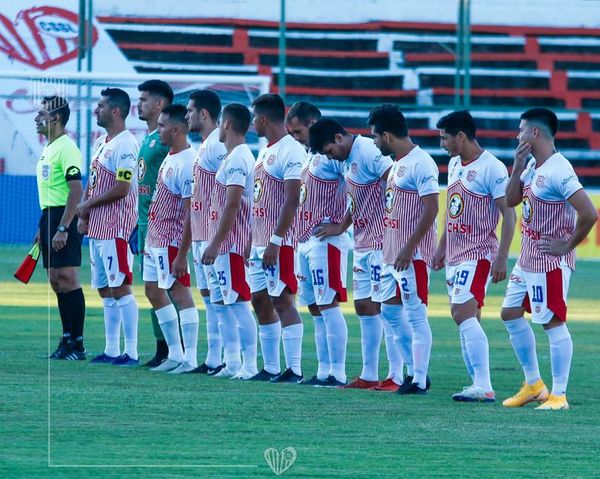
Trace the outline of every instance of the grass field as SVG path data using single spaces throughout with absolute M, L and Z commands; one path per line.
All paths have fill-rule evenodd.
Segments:
M 457 331 L 448 314 L 442 275 L 433 274 L 430 316 L 434 340 L 430 374 L 434 386 L 427 397 L 402 397 L 393 394 L 236 382 L 199 375 L 174 376 L 108 366 L 44 360 L 48 347 L 54 347 L 60 329 L 54 300 L 40 267 L 30 285 L 20 285 L 10 276 L 26 252 L 26 247 L 0 249 L 0 336 L 3 342 L 0 351 L 0 478 L 101 478 L 276 477 L 263 458 L 264 449 L 294 447 L 298 458 L 282 477 L 327 478 L 372 477 L 599 477 L 597 458 L 600 451 L 600 346 L 598 263 L 581 262 L 570 286 L 569 325 L 576 345 L 569 392 L 571 411 L 541 412 L 529 407 L 512 411 L 501 406 L 501 399 L 517 391 L 523 377 L 498 314 L 505 285 L 491 286 L 483 320 L 490 341 L 492 378 L 499 401 L 495 404 L 457 404 L 449 396 L 466 385 L 467 377 L 461 356 Z M 83 277 L 87 301 L 86 346 L 92 356 L 104 348 L 101 304 L 88 286 L 89 272 L 84 266 Z M 349 326 L 348 371 L 350 377 L 360 372 L 359 326 L 356 316 L 346 307 Z M 149 358 L 154 347 L 147 309 L 140 316 L 140 358 Z M 315 366 L 312 321 L 305 321 L 304 374 L 314 374 Z M 539 327 L 535 327 L 543 378 L 550 384 L 548 340 Z M 205 353 L 205 330 L 201 327 L 199 358 Z M 148 308 L 139 285 L 135 292 L 141 307 Z M 388 366 L 382 354 L 381 375 L 385 375 Z

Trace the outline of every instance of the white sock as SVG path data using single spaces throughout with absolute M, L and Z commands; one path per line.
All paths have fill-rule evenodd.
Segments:
M 104 308 L 105 342 L 104 354 L 111 357 L 115 357 L 120 356 L 120 339 L 121 319 L 120 312 L 117 305 L 117 301 L 113 298 L 103 298 L 102 300 Z
M 426 380 L 432 345 L 432 335 L 427 315 L 427 306 L 422 303 L 413 309 L 406 309 L 406 315 L 412 330 L 412 354 L 414 365 L 414 376 L 412 382 L 418 384 L 421 389 L 426 388 Z
M 550 351 L 552 375 L 553 379 L 552 392 L 553 395 L 565 395 L 568 382 L 573 351 L 573 345 L 571 335 L 565 323 L 559 326 L 545 330 L 550 342 Z
M 221 335 L 219 329 L 219 320 L 214 306 L 211 301 L 209 296 L 203 297 L 201 298 L 204 300 L 206 312 L 206 323 L 207 341 L 208 349 L 205 361 L 205 364 L 212 369 L 218 366 L 222 363 L 221 357 L 222 343 Z
M 411 329 L 405 314 L 403 305 L 397 304 L 387 304 L 383 303 L 381 306 L 381 312 L 384 318 L 391 326 L 394 332 L 394 338 L 399 349 L 402 358 L 407 368 L 407 375 L 414 376 L 413 362 L 412 357 L 412 338 Z
M 138 357 L 138 352 L 137 348 L 138 342 L 138 321 L 139 311 L 137 303 L 132 293 L 116 300 L 117 307 L 119 311 L 123 329 L 125 346 L 124 347 L 124 353 L 130 355 L 128 356 L 137 361 Z
M 324 380 L 328 377 L 330 368 L 329 349 L 328 351 L 326 329 L 323 316 L 313 316 L 315 331 L 314 330 L 318 367 L 316 376 L 319 380 Z
M 179 329 L 179 324 L 177 312 L 173 304 L 168 305 L 155 310 L 159 324 L 169 348 L 168 358 L 178 362 L 182 362 L 184 357 Z
M 382 333 L 382 325 L 378 315 L 376 316 L 359 316 L 361 331 L 362 370 L 360 376 L 361 379 L 368 381 L 374 381 L 378 380 L 379 362 L 379 356 Z
M 346 353 L 348 334 L 347 324 L 343 315 L 340 306 L 321 311 L 326 329 L 326 336 L 330 360 L 330 369 L 329 374 L 335 377 L 337 380 L 345 383 L 347 379 L 345 369 Z
M 281 372 L 280 359 L 280 349 L 281 327 L 281 323 L 278 321 L 274 323 L 265 325 L 258 325 L 259 333 L 264 369 L 271 374 L 278 374 Z
M 228 314 L 236 320 L 239 334 L 242 357 L 242 368 L 248 373 L 253 375 L 258 373 L 257 364 L 257 329 L 255 320 L 250 309 L 249 302 L 241 302 L 225 306 L 229 310 Z
M 474 379 L 474 371 L 466 348 L 464 335 L 460 332 L 460 328 L 459 330 L 459 334 L 461 347 L 462 356 L 469 376 L 472 382 Z
M 534 333 L 527 320 L 523 317 L 514 320 L 502 321 L 508 332 L 511 343 L 524 373 L 526 383 L 531 385 L 541 379 L 536 351 L 536 342 Z
M 378 316 L 379 320 L 383 327 L 385 338 L 386 352 L 386 356 L 388 360 L 388 373 L 387 378 L 392 378 L 396 384 L 400 385 L 403 381 L 404 374 L 403 373 L 404 363 L 394 336 L 394 332 L 390 324 L 385 320 L 381 314 Z
M 184 346 L 185 349 L 184 354 L 184 361 L 188 363 L 195 368 L 198 366 L 197 361 L 197 348 L 199 324 L 199 317 L 197 309 L 194 307 L 179 311 L 179 314 Z
M 481 387 L 487 391 L 492 391 L 493 389 L 491 384 L 489 364 L 489 347 L 487 337 L 479 322 L 475 316 L 462 322 L 459 327 L 460 332 L 464 335 L 465 341 L 465 346 L 470 361 L 474 371 L 474 384 Z
M 290 369 L 297 375 L 302 376 L 301 367 L 302 348 L 303 330 L 303 323 L 300 323 L 287 326 L 282 329 L 282 335 L 283 347 L 286 365 L 286 368 Z
M 222 304 L 213 304 L 213 306 L 217 315 L 220 334 L 222 340 L 224 351 L 224 361 L 227 368 L 233 371 L 238 371 L 241 367 L 239 336 L 237 326 L 237 322 L 230 319 L 227 315 L 227 307 Z

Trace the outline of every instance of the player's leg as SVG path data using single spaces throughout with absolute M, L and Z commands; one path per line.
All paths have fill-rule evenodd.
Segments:
M 174 303 L 179 311 L 179 320 L 184 350 L 183 360 L 179 366 L 169 372 L 172 374 L 178 374 L 191 372 L 197 368 L 197 351 L 199 324 L 199 315 L 193 299 L 190 287 L 189 277 L 186 279 L 178 278 L 173 281 L 169 289 L 169 293 Z M 172 259 L 177 255 L 172 253 Z

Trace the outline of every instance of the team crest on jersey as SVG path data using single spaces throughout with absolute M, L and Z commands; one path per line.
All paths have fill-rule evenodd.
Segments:
M 305 183 L 302 183 L 300 187 L 299 200 L 299 205 L 303 205 L 307 197 L 307 188 Z
M 351 163 L 351 165 L 350 169 L 352 174 L 356 174 L 358 170 L 358 165 L 355 163 Z
M 263 184 L 261 180 L 262 179 L 256 178 L 254 184 L 253 198 L 255 203 L 259 202 L 262 196 L 263 190 Z
M 522 207 L 522 217 L 524 221 L 528 223 L 532 220 L 533 214 L 533 208 L 531 204 L 531 202 L 528 196 L 524 196 L 523 198 Z
M 146 165 L 145 161 L 142 156 L 138 161 L 138 181 L 142 181 L 145 175 L 146 171 Z
M 348 207 L 351 215 L 353 215 L 355 211 L 355 201 L 351 193 L 348 193 Z
M 462 170 L 459 170 L 458 175 L 459 178 L 462 178 L 464 175 L 464 170 L 460 169 Z
M 173 174 L 174 171 L 172 167 L 169 167 L 169 168 L 166 173 L 166 178 L 171 178 Z
M 377 283 L 373 285 L 373 290 L 375 293 L 379 292 L 380 288 L 380 285 Z
M 398 167 L 397 172 L 397 176 L 399 177 L 403 177 L 406 171 L 406 166 L 404 165 L 402 165 Z
M 320 160 L 318 156 L 315 156 L 312 161 L 312 165 L 315 167 L 319 164 Z
M 464 209 L 464 201 L 459 193 L 453 193 L 450 197 L 448 204 L 448 213 L 450 217 L 454 219 L 461 215 Z
M 475 170 L 469 170 L 466 177 L 467 181 L 471 182 L 474 181 L 477 175 L 477 171 Z
M 156 144 L 156 139 L 152 139 L 150 143 L 149 142 L 149 147 L 150 149 L 154 148 L 154 147 Z
M 108 149 L 110 150 L 108 150 L 104 153 L 104 157 L 105 159 L 109 159 L 110 158 L 112 154 L 112 150 Z
M 268 165 L 273 165 L 276 159 L 276 155 L 272 154 L 268 157 L 267 162 Z
M 536 305 L 535 310 L 536 313 L 540 313 L 541 311 L 541 307 L 540 305 Z
M 394 197 L 394 192 L 392 188 L 387 188 L 385 192 L 385 210 L 389 213 L 391 213 L 393 207 Z
M 93 167 L 90 172 L 88 184 L 90 189 L 96 188 L 95 187 L 97 183 L 98 172 L 96 167 Z
M 545 177 L 541 175 L 537 178 L 536 182 L 536 186 L 540 188 L 542 188 L 544 184 L 545 180 Z
M 51 170 L 51 166 L 49 165 L 43 165 L 41 171 L 41 175 L 43 180 L 48 180 L 50 176 Z

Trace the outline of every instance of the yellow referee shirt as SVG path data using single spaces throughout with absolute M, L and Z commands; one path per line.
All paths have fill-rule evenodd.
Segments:
M 81 179 L 82 156 L 77 146 L 71 138 L 64 134 L 44 147 L 40 160 L 38 161 L 36 170 L 39 200 L 41 209 L 49 207 L 60 206 L 65 206 L 69 192 L 68 180 Z

